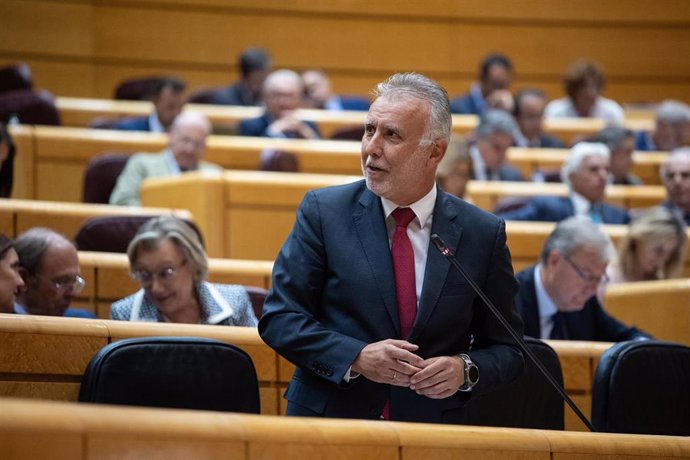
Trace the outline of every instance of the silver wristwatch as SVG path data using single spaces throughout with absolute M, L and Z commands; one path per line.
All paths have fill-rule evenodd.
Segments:
M 458 389 L 462 391 L 467 391 L 471 389 L 478 383 L 479 379 L 479 370 L 476 364 L 474 364 L 470 356 L 464 353 L 457 355 L 463 360 L 464 364 L 464 381 L 463 385 Z

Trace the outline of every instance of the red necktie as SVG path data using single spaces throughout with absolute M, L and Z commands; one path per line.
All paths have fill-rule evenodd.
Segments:
M 396 222 L 396 226 L 392 241 L 391 250 L 395 279 L 398 310 L 401 327 L 401 338 L 406 339 L 411 331 L 415 318 L 417 309 L 416 296 L 416 288 L 414 258 L 414 254 L 411 243 L 407 235 L 407 226 L 414 219 L 415 215 L 411 208 L 399 208 L 394 209 L 392 215 Z M 386 401 L 381 415 L 384 420 L 390 420 L 390 401 Z
M 393 211 L 392 215 L 396 222 L 395 232 L 393 236 L 391 250 L 395 279 L 398 310 L 401 328 L 401 339 L 407 339 L 412 328 L 415 319 L 417 308 L 414 254 L 411 243 L 407 235 L 407 226 L 416 217 L 411 208 L 399 208 Z

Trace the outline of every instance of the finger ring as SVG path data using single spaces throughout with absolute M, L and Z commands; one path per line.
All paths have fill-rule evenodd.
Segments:
M 397 371 L 394 371 L 393 378 L 394 382 L 396 379 L 397 375 Z

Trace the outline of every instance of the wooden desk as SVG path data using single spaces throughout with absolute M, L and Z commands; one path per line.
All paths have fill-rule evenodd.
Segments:
M 82 374 L 89 360 L 102 346 L 115 340 L 126 338 L 148 336 L 195 336 L 213 338 L 235 344 L 249 353 L 254 362 L 259 379 L 263 414 L 284 414 L 285 402 L 282 395 L 292 375 L 293 366 L 267 346 L 260 338 L 255 328 L 158 323 L 149 323 L 15 315 L 0 315 L 0 396 L 24 397 L 70 401 L 76 401 Z M 590 412 L 592 376 L 600 355 L 612 344 L 596 342 L 547 341 L 557 352 L 562 363 L 565 389 L 586 415 Z M 566 429 L 578 430 L 583 428 L 575 417 L 566 409 Z
M 184 410 L 2 399 L 0 417 L 0 450 L 11 453 L 11 460 L 25 460 L 39 458 L 82 460 L 113 458 L 217 459 L 234 458 L 253 460 L 278 458 L 288 460 L 312 460 L 330 458 L 355 458 L 359 460 L 408 460 L 461 458 L 471 460 L 502 459 L 510 460 L 621 459 L 655 459 L 688 458 L 690 454 L 690 439 L 683 437 L 564 432 L 552 431 L 338 419 L 296 418 Z
M 648 332 L 658 339 L 678 342 L 690 346 L 690 279 L 678 279 L 674 280 L 666 280 L 616 284 L 608 287 L 605 296 L 605 306 L 608 312 L 625 323 L 636 326 Z
M 52 229 L 64 234 L 70 239 L 74 238 L 79 229 L 86 220 L 93 217 L 98 217 L 124 215 L 134 216 L 139 215 L 152 215 L 173 214 L 179 217 L 194 221 L 192 214 L 188 210 L 170 208 L 132 207 L 77 203 L 71 203 L 47 201 L 11 199 L 0 199 L 0 231 L 11 237 L 15 237 L 29 229 L 38 226 L 48 226 Z

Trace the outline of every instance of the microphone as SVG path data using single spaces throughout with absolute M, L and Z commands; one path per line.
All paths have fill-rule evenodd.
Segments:
M 431 234 L 431 240 L 439 251 L 459 272 L 503 326 L 504 326 L 521 349 L 537 367 L 542 374 L 570 407 L 587 428 L 592 432 L 596 431 L 592 424 L 574 403 L 565 391 L 546 369 L 541 362 L 527 346 L 522 338 L 513 328 L 497 308 L 460 264 L 442 239 L 436 234 Z

